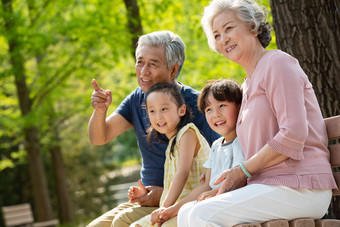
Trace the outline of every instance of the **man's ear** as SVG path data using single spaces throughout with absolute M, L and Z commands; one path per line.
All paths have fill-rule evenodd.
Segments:
M 179 109 L 179 114 L 181 117 L 185 115 L 186 113 L 186 106 L 184 103 Z
M 176 64 L 172 66 L 171 71 L 171 80 L 174 81 L 177 73 L 179 69 L 179 65 L 177 62 Z

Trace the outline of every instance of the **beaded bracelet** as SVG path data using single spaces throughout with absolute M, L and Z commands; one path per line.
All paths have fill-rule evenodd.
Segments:
M 243 163 L 240 163 L 240 166 L 245 175 L 249 178 L 252 178 L 252 176 L 245 167 Z

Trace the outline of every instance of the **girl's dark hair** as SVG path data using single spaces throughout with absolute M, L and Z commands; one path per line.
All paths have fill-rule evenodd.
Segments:
M 233 102 L 236 104 L 241 104 L 242 98 L 242 92 L 239 84 L 236 82 L 232 80 L 226 79 L 221 79 L 217 80 L 211 80 L 202 90 L 199 96 L 197 102 L 198 108 L 204 115 L 205 113 L 205 109 L 207 106 L 207 97 L 209 93 L 210 92 L 211 92 L 214 98 L 219 101 L 223 101 L 227 100 L 229 102 Z
M 160 83 L 151 87 L 148 92 L 146 98 L 146 109 L 148 105 L 147 102 L 147 96 L 154 92 L 162 92 L 169 95 L 171 99 L 177 106 L 179 108 L 183 105 L 185 105 L 185 101 L 181 93 L 179 86 L 175 83 Z M 177 126 L 177 132 L 183 127 L 190 122 L 191 122 L 191 111 L 187 105 L 186 107 L 186 112 L 181 118 Z M 164 141 L 165 140 L 163 134 L 162 134 L 158 132 L 153 128 L 151 124 L 148 130 L 148 134 L 147 139 L 149 143 L 151 143 L 151 139 L 153 135 L 157 138 Z M 177 134 L 176 134 L 171 145 L 170 152 L 170 157 L 174 155 L 174 148 L 177 141 Z

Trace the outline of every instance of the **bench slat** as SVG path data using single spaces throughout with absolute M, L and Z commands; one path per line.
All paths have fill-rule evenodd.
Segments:
M 330 152 L 330 158 L 331 166 L 333 167 L 340 166 L 340 144 L 331 144 L 333 145 L 329 145 L 328 148 Z
M 321 220 L 316 220 L 315 222 L 315 226 L 318 227 L 340 227 L 340 220 L 334 219 L 319 219 Z
M 9 206 L 4 206 L 2 207 L 2 211 L 6 213 L 15 212 L 20 212 L 24 210 L 30 210 L 31 208 L 30 209 L 30 204 L 26 203 L 24 204 Z
M 300 219 L 295 219 L 291 221 L 289 221 L 289 227 L 315 227 L 315 224 L 314 219 L 308 218 L 298 218 Z
M 340 172 L 333 172 L 334 177 L 337 185 L 338 187 L 338 189 L 337 190 L 333 190 L 333 196 L 340 195 Z
M 59 221 L 56 219 L 40 222 L 33 223 L 34 221 L 33 215 L 30 204 L 26 202 L 26 204 L 7 206 L 2 207 L 2 210 L 4 222 L 6 227 L 11 227 L 18 226 L 27 225 L 35 227 L 42 227 L 55 226 L 59 224 Z
M 257 223 L 245 223 L 243 224 L 239 224 L 232 226 L 235 227 L 261 227 L 261 224 Z
M 336 116 L 327 118 L 324 119 L 327 129 L 328 138 L 331 140 L 334 139 L 340 138 L 340 115 Z
M 55 226 L 59 224 L 59 221 L 56 219 L 51 220 L 42 222 L 37 222 L 32 224 L 34 225 L 31 226 L 36 227 L 42 227 L 51 226 Z
M 263 227 L 289 227 L 289 223 L 288 220 L 275 220 L 271 221 L 268 221 L 263 223 L 262 226 Z
M 6 226 L 10 227 L 13 226 L 18 226 L 24 224 L 33 223 L 34 220 L 33 220 L 32 216 L 22 216 L 17 218 L 11 219 L 7 219 L 4 221 Z

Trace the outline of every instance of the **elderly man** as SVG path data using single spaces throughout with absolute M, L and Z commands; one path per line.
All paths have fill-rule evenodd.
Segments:
M 181 88 L 181 92 L 187 104 L 191 109 L 193 114 L 193 122 L 200 130 L 210 144 L 220 136 L 211 130 L 204 117 L 197 109 L 197 97 L 199 92 L 177 81 L 178 74 L 179 75 L 185 60 L 185 45 L 179 36 L 169 31 L 159 31 L 144 35 L 139 38 L 138 45 L 136 51 L 136 60 L 135 69 L 139 86 L 127 96 L 115 111 L 106 118 L 106 112 L 112 100 L 112 96 L 110 91 L 101 89 L 95 80 L 91 81 L 95 92 L 92 93 L 91 103 L 94 110 L 89 122 L 89 138 L 91 143 L 97 145 L 101 145 L 110 141 L 127 130 L 133 127 L 137 136 L 138 143 L 142 158 L 141 179 L 142 183 L 147 187 L 148 194 L 129 203 L 122 204 L 91 222 L 88 226 L 92 227 L 117 226 L 121 227 L 126 226 L 146 215 L 149 214 L 159 206 L 159 200 L 162 192 L 165 155 L 165 151 L 167 146 L 167 142 L 159 142 L 152 138 L 152 147 L 147 141 L 147 130 L 150 124 L 145 107 L 145 96 L 149 88 L 155 84 L 168 82 L 178 84 Z

